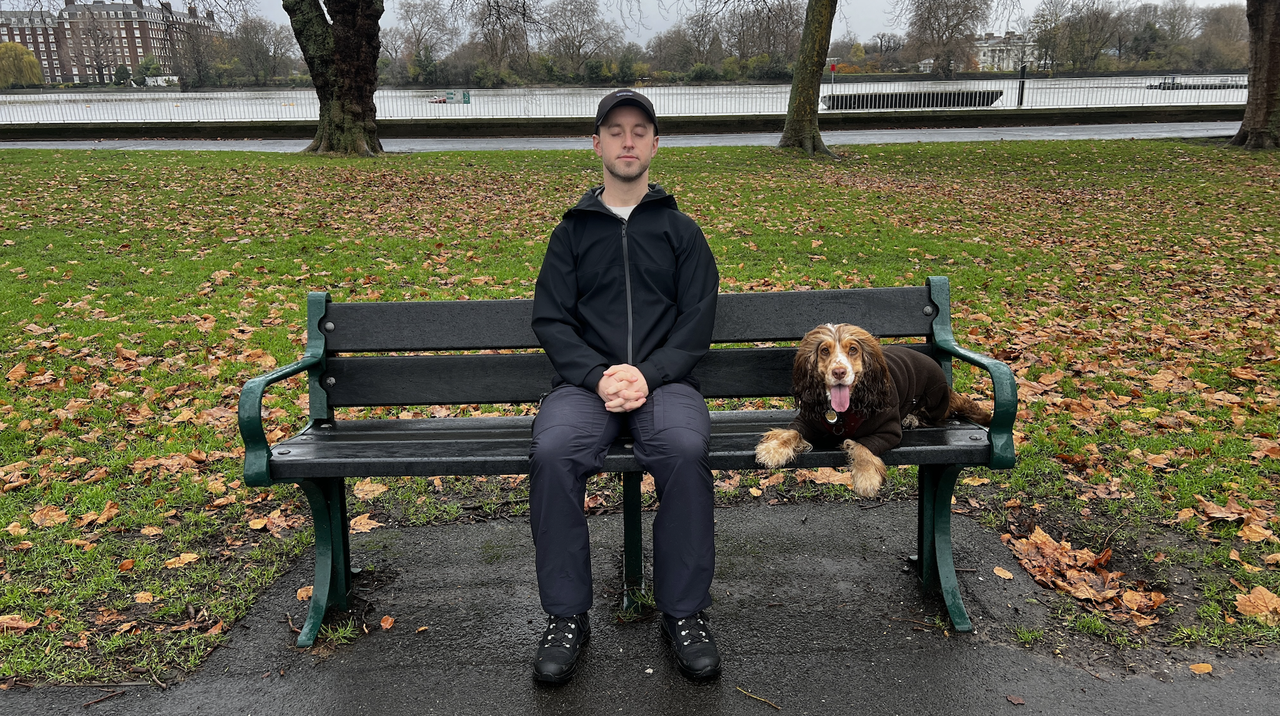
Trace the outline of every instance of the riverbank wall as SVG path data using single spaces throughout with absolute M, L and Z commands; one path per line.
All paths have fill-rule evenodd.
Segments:
M 1245 108 L 1239 105 L 1199 105 L 1082 109 L 1005 109 L 850 112 L 820 112 L 819 127 L 824 130 L 1047 126 L 1136 123 L 1242 121 Z M 0 124 L 0 147 L 4 141 L 122 139 L 300 139 L 315 136 L 315 121 L 271 121 L 211 122 L 132 122 Z M 590 119 L 560 118 L 443 118 L 410 120 L 391 119 L 378 121 L 381 138 L 506 137 L 554 137 L 590 135 Z M 786 116 L 778 114 L 707 116 L 674 116 L 661 118 L 662 134 L 722 134 L 782 131 Z

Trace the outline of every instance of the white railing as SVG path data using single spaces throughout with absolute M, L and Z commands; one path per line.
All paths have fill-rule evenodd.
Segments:
M 820 95 L 838 111 L 868 112 L 899 109 L 1017 109 L 1219 105 L 1244 104 L 1247 95 L 1245 75 L 1169 76 L 1144 77 L 840 83 L 822 85 Z M 313 90 L 216 91 L 212 92 L 50 92 L 35 94 L 0 94 L 0 124 L 157 122 L 173 123 L 284 121 L 313 121 L 320 110 Z M 519 88 L 490 90 L 379 90 L 375 96 L 379 119 L 592 118 L 604 90 L 597 88 Z M 785 115 L 790 91 L 789 85 L 731 85 L 727 86 L 668 86 L 643 88 L 662 116 Z M 439 103 L 451 91 L 456 102 Z

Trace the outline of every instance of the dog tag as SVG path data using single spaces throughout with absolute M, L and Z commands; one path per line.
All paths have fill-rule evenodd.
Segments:
M 833 410 L 828 410 L 825 414 L 825 418 L 829 424 L 833 424 L 837 422 L 838 418 L 837 412 Z

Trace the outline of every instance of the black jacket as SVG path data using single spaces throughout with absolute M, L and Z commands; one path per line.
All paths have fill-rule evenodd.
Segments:
M 627 363 L 638 367 L 651 390 L 670 382 L 696 383 L 689 374 L 710 347 L 719 279 L 714 257 L 697 223 L 678 210 L 675 200 L 656 184 L 649 184 L 649 191 L 624 222 L 601 202 L 602 186 L 588 191 L 553 231 L 537 282 L 531 325 L 559 377 L 555 384 L 569 383 L 595 391 L 603 373 L 610 365 Z

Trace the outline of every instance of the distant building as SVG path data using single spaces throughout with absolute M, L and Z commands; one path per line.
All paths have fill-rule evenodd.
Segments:
M 1016 71 L 1024 64 L 1035 66 L 1035 51 L 1034 44 L 1024 36 L 1010 31 L 1001 36 L 986 32 L 982 38 L 973 38 L 973 53 L 980 71 Z
M 74 0 L 64 0 L 66 6 L 56 14 L 40 11 L 0 11 L 0 42 L 17 42 L 31 48 L 40 62 L 45 82 L 110 82 L 118 66 L 124 65 L 132 72 L 138 69 L 144 57 L 153 56 L 158 62 L 161 75 L 181 75 L 182 53 L 190 46 L 224 34 L 210 10 L 202 17 L 194 6 L 188 6 L 186 14 L 174 13 L 170 2 L 160 2 L 158 6 L 143 5 L 143 0 L 128 2 L 108 2 L 97 0 L 82 4 Z
M 25 46 L 32 51 L 40 64 L 44 83 L 59 82 L 63 71 L 62 60 L 64 56 L 62 48 L 62 37 L 57 31 L 56 16 L 51 13 L 43 11 L 0 11 L 0 42 L 14 42 Z

